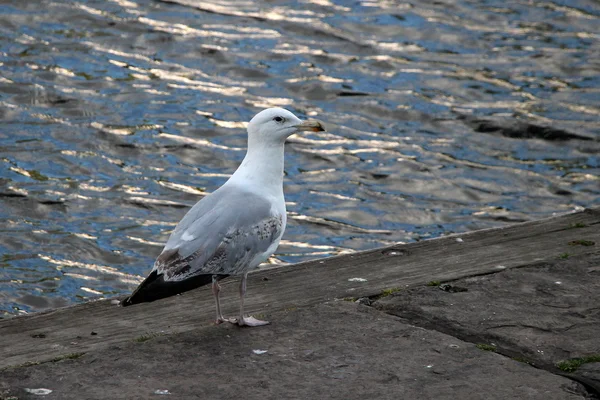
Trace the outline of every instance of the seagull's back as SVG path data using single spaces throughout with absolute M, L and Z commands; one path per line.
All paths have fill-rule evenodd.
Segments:
M 211 283 L 213 274 L 221 277 L 243 274 L 255 268 L 272 254 L 278 245 L 285 228 L 286 219 L 285 206 L 281 197 L 281 205 L 271 196 L 265 196 L 237 185 L 233 182 L 229 182 L 213 193 L 205 197 L 193 206 L 175 228 L 158 258 L 151 273 L 132 295 L 121 304 L 126 305 L 155 300 L 190 290 Z

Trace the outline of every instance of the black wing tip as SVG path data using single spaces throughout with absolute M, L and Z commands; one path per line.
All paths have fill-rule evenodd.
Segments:
M 173 296 L 193 289 L 212 283 L 213 274 L 206 274 L 200 275 L 181 281 L 165 281 L 163 275 L 154 270 L 149 275 L 135 290 L 132 294 L 121 301 L 120 306 L 125 307 L 146 302 L 150 302 L 164 298 Z M 217 275 L 219 279 L 227 277 L 229 275 Z
M 164 280 L 161 273 L 160 277 L 154 269 L 134 291 L 131 295 L 122 300 L 120 303 L 121 306 L 125 307 L 140 303 L 145 302 L 156 300 L 156 291 L 154 290 L 156 286 L 160 286 L 161 282 L 164 282 Z
M 135 304 L 132 300 L 132 296 L 129 296 L 119 302 L 119 306 L 126 307 Z

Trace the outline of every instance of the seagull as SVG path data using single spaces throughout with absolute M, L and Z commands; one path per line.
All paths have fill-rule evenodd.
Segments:
M 291 112 L 281 108 L 269 108 L 260 112 L 252 118 L 248 125 L 248 146 L 246 155 L 239 167 L 223 186 L 199 201 L 189 210 L 171 234 L 163 250 L 156 260 L 150 273 L 131 295 L 121 302 L 122 307 L 172 296 L 211 283 L 216 305 L 216 323 L 229 322 L 244 326 L 261 326 L 269 323 L 244 314 L 244 302 L 248 272 L 256 268 L 273 254 L 278 246 L 286 225 L 287 217 L 283 191 L 284 143 L 289 136 L 300 131 L 324 131 L 323 126 L 316 120 L 302 121 Z M 241 280 L 239 288 L 240 304 L 239 318 L 226 318 L 222 316 L 219 296 L 221 289 L 219 281 L 231 275 L 241 275 Z

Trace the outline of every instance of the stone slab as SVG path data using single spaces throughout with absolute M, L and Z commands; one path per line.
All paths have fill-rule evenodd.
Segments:
M 478 349 L 475 345 L 445 334 L 411 325 L 394 316 L 354 303 L 339 301 L 275 313 L 273 325 L 257 328 L 240 328 L 229 325 L 210 326 L 187 332 L 116 344 L 102 351 L 91 352 L 77 358 L 24 367 L 6 369 L 0 373 L 0 398 L 37 399 L 42 397 L 28 393 L 26 389 L 52 389 L 45 399 L 230 399 L 234 398 L 255 399 L 406 399 L 585 399 L 588 395 L 582 385 L 495 353 Z M 169 395 L 160 395 L 158 391 L 168 391 Z

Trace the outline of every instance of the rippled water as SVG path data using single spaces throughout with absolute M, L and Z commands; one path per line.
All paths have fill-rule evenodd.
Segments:
M 245 155 L 245 122 L 265 106 L 285 106 L 302 117 L 317 117 L 327 124 L 329 132 L 291 138 L 287 147 L 285 190 L 290 216 L 284 240 L 272 261 L 285 263 L 538 218 L 600 203 L 600 7 L 596 1 L 450 1 L 423 2 L 306 0 L 297 2 L 180 0 L 178 4 L 145 0 L 31 1 L 0 1 L 0 315 L 34 311 L 129 292 L 147 271 L 176 223 L 193 203 L 222 184 Z

